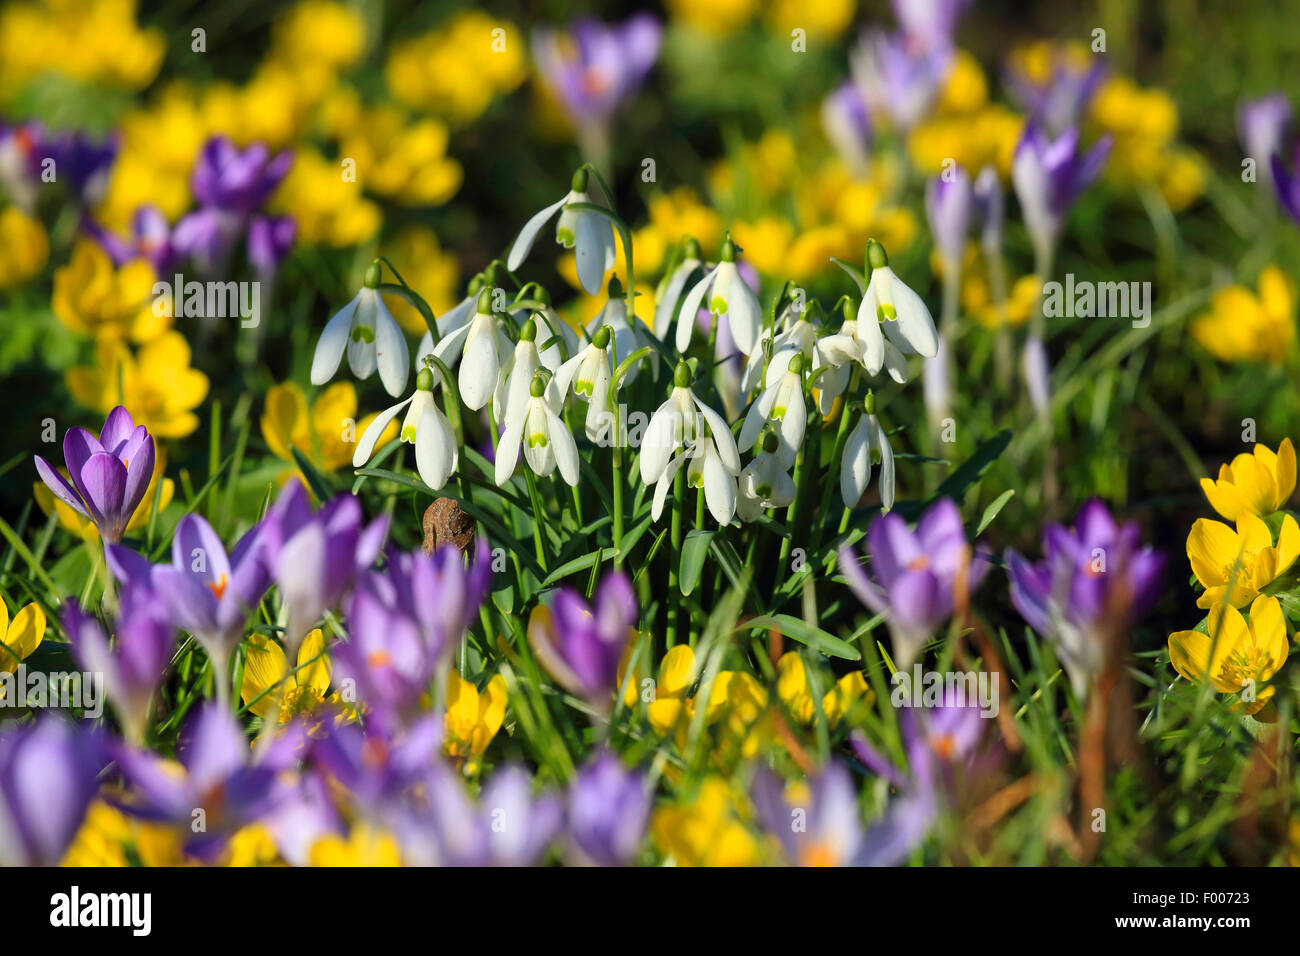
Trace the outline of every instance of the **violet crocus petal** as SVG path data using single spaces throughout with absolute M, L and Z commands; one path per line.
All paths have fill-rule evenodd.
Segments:
M 124 508 L 124 497 L 128 479 L 127 470 L 119 459 L 108 453 L 98 452 L 92 454 L 81 469 L 79 486 L 103 537 L 112 544 L 119 540 L 129 517 Z
M 928 569 L 905 570 L 889 587 L 889 598 L 893 614 L 892 621 L 910 634 L 928 638 L 938 622 L 952 611 L 952 596 L 950 592 L 946 593 L 938 578 Z
M 77 728 L 52 714 L 41 717 L 34 726 L 0 735 L 0 864 L 53 866 L 59 862 L 82 822 L 86 810 L 97 789 L 96 777 L 104 762 L 100 738 L 95 732 Z
M 188 771 L 190 786 L 195 793 L 202 793 L 226 780 L 247 763 L 250 752 L 248 740 L 230 714 L 215 704 L 207 704 L 189 722 L 178 746 L 180 758 Z
M 362 530 L 357 539 L 355 567 L 359 570 L 364 570 L 369 568 L 373 565 L 381 550 L 388 530 L 388 515 L 381 515 L 370 523 Z
M 640 774 L 626 770 L 619 758 L 603 749 L 579 771 L 569 791 L 569 833 L 578 848 L 586 857 L 599 864 L 612 866 L 627 865 L 634 860 L 646 827 L 650 806 L 650 798 Z
M 1050 582 L 1045 569 L 1031 563 L 1014 550 L 1008 549 L 1005 556 L 1011 581 L 1010 596 L 1013 604 L 1024 620 L 1039 634 L 1045 636 L 1049 633 L 1049 608 Z
M 114 544 L 106 547 L 105 554 L 107 564 L 116 579 L 122 584 L 132 586 L 148 586 L 152 580 L 153 567 L 149 560 L 131 549 L 121 545 Z
M 153 439 L 141 425 L 136 430 L 136 434 L 125 442 L 123 446 L 124 454 L 119 456 L 126 468 L 126 484 L 124 488 L 122 510 L 129 518 L 136 510 L 143 499 L 153 476 L 155 461 L 155 448 Z
M 854 594 L 868 607 L 876 613 L 882 613 L 889 607 L 885 595 L 870 578 L 861 565 L 856 554 L 851 547 L 845 545 L 840 548 L 838 555 L 838 566 Z
M 59 499 L 83 517 L 90 517 L 86 507 L 83 503 L 79 493 L 62 475 L 41 456 L 34 456 L 34 462 L 39 476 L 48 489 Z
M 785 781 L 763 765 L 756 769 L 750 789 L 750 796 L 760 824 L 766 832 L 776 837 L 781 846 L 783 856 L 788 860 L 796 860 L 798 853 L 797 844 L 791 823 L 791 811 L 784 797 Z
M 84 489 L 80 484 L 79 475 L 92 454 L 106 452 L 96 437 L 84 429 L 75 426 L 66 430 L 63 445 L 65 464 L 72 482 L 83 500 L 90 504 Z
M 519 764 L 510 764 L 497 770 L 482 792 L 479 802 L 483 812 L 490 815 L 490 825 L 486 827 L 491 861 L 494 865 L 527 866 L 537 862 L 558 834 L 563 822 L 562 804 L 553 794 L 545 794 L 532 798 L 532 776 Z
M 174 622 L 182 629 L 201 637 L 206 641 L 217 638 L 219 629 L 217 619 L 217 599 L 214 593 L 198 579 L 187 572 L 165 565 L 160 565 L 153 568 L 151 583 L 168 608 Z
M 223 544 L 208 522 L 200 515 L 192 513 L 182 518 L 176 528 L 173 539 L 172 556 L 173 567 L 203 584 L 216 586 L 216 590 L 223 590 L 230 583 L 231 567 Z
M 620 649 L 625 642 L 628 629 L 635 624 L 637 616 L 637 603 L 629 579 L 622 572 L 614 571 L 604 575 L 595 597 L 595 611 L 597 630 L 603 640 L 617 644 Z
M 895 513 L 889 513 L 875 520 L 867 531 L 873 571 L 880 584 L 888 591 L 897 577 L 924 556 L 919 544 L 904 519 Z
M 118 405 L 109 413 L 101 430 L 99 441 L 104 450 L 120 457 L 123 446 L 136 430 L 136 426 L 128 410 L 123 406 Z
M 880 819 L 867 830 L 852 862 L 854 866 L 895 866 L 906 860 L 921 842 L 934 824 L 937 812 L 933 796 L 927 791 L 906 794 L 894 800 Z
M 903 776 L 895 766 L 875 749 L 860 732 L 854 732 L 851 737 L 850 743 L 855 756 L 867 769 L 890 782 L 893 786 L 901 788 L 905 783 Z

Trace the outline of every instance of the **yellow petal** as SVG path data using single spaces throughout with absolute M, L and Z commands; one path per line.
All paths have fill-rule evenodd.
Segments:
M 1295 490 L 1297 475 L 1296 453 L 1290 438 L 1284 438 L 1280 444 L 1276 453 L 1274 470 L 1278 496 L 1275 504 L 1279 509 L 1287 504 Z
M 1237 518 L 1237 530 L 1241 548 L 1251 551 L 1258 551 L 1272 546 L 1273 540 L 1266 524 L 1256 513 L 1243 511 Z
M 1224 569 L 1237 562 L 1241 549 L 1241 543 L 1237 534 L 1227 524 L 1209 519 L 1198 519 L 1193 525 L 1187 541 L 1187 552 L 1192 569 L 1199 582 L 1207 588 L 1225 583 Z
M 298 669 L 293 679 L 299 687 L 306 687 L 323 697 L 328 689 L 330 682 L 330 663 L 322 630 L 318 628 L 311 630 L 300 647 L 297 659 Z
M 660 734 L 665 734 L 675 726 L 684 709 L 683 701 L 676 698 L 667 697 L 654 700 L 647 707 L 648 718 L 653 729 Z
M 681 696 L 694 683 L 696 662 L 693 650 L 689 645 L 681 644 L 669 649 L 661 662 L 656 690 L 656 698 Z
M 1300 554 L 1300 525 L 1288 514 L 1284 518 L 1280 529 L 1278 543 L 1276 548 L 1277 556 L 1277 564 L 1275 576 L 1288 570 Z
M 1235 521 L 1245 504 L 1239 491 L 1230 481 L 1214 481 L 1208 478 L 1201 478 L 1200 483 L 1203 491 L 1212 508 L 1220 515 L 1228 521 Z
M 1256 647 L 1265 654 L 1268 660 L 1260 675 L 1261 681 L 1270 679 L 1284 664 L 1289 650 L 1285 620 L 1279 601 L 1275 597 L 1262 595 L 1255 599 L 1250 608 L 1250 628 L 1255 640 Z
M 11 672 L 15 671 L 19 663 L 27 658 L 41 643 L 46 626 L 46 619 L 43 610 L 32 602 L 20 610 L 6 627 L 4 644 L 7 648 L 0 648 L 0 670 Z
M 301 390 L 295 383 L 287 382 L 272 387 L 267 391 L 261 425 L 262 436 L 271 452 L 281 459 L 292 461 L 291 446 L 307 451 L 309 444 L 306 400 Z
M 250 636 L 246 645 L 241 691 L 241 698 L 246 705 L 282 679 L 288 669 L 285 655 L 279 645 L 264 635 L 255 633 Z M 273 690 L 254 702 L 250 708 L 254 714 L 267 720 L 275 705 L 277 695 Z

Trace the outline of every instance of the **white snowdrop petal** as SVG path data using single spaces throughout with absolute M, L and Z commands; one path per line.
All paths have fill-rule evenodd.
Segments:
M 363 466 L 370 459 L 378 440 L 387 426 L 413 399 L 413 396 L 380 412 L 364 431 L 354 451 L 352 462 L 353 466 L 358 468 Z
M 545 223 L 563 207 L 568 198 L 567 194 L 558 201 L 542 209 L 527 221 L 513 243 L 506 265 L 511 272 L 516 271 L 526 258 Z
M 310 379 L 313 385 L 322 385 L 329 381 L 337 371 L 348 343 L 351 323 L 359 298 L 359 293 L 351 301 L 338 310 L 325 327 L 317 344 L 310 373 Z

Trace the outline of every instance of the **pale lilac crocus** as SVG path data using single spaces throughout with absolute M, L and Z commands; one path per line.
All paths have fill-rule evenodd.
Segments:
M 856 596 L 873 611 L 886 616 L 893 642 L 894 662 L 898 669 L 909 668 L 926 642 L 979 585 L 989 566 L 986 561 L 974 557 L 955 502 L 945 497 L 934 504 L 920 519 L 913 531 L 899 514 L 889 513 L 877 519 L 868 530 L 867 541 L 873 576 L 868 576 L 849 545 L 839 550 L 839 567 Z
M 155 205 L 147 204 L 139 207 L 131 217 L 125 237 L 88 221 L 87 228 L 108 254 L 115 265 L 119 267 L 133 260 L 143 258 L 150 262 L 161 277 L 173 272 L 183 259 L 183 254 L 174 241 L 173 229 L 162 211 Z
M 909 45 L 916 49 L 925 51 L 948 48 L 952 45 L 957 21 L 974 0 L 892 0 L 891 4 L 894 15 Z
M 68 635 L 73 656 L 84 671 L 102 675 L 106 694 L 112 702 L 127 738 L 136 743 L 142 742 L 149 722 L 152 697 L 163 677 L 176 644 L 176 630 L 161 599 L 143 584 L 124 587 L 117 612 L 112 644 L 96 618 L 83 612 L 74 599 L 66 602 L 63 613 L 64 628 Z
M 1076 57 L 1071 51 L 1053 57 L 1049 76 L 1045 81 L 1030 77 L 1013 62 L 1008 69 L 1006 76 L 1008 88 L 1026 111 L 1030 122 L 1042 127 L 1050 137 L 1058 137 L 1081 122 L 1089 103 L 1108 73 L 1101 56 L 1092 54 L 1083 59 Z
M 1272 183 L 1272 158 L 1281 152 L 1287 129 L 1292 119 L 1292 108 L 1285 94 L 1275 92 L 1256 99 L 1242 100 L 1237 109 L 1237 131 L 1246 157 L 1252 159 L 1266 183 Z
M 567 804 L 567 826 L 572 851 L 581 862 L 603 866 L 627 866 L 635 861 L 646 831 L 651 804 L 651 794 L 643 775 L 625 767 L 619 757 L 602 748 L 578 772 L 569 788 Z
M 269 587 L 270 577 L 261 548 L 261 525 L 247 532 L 228 555 L 219 536 L 205 519 L 196 514 L 188 514 L 178 524 L 173 537 L 171 563 L 154 566 L 122 545 L 108 548 L 109 563 L 116 576 L 128 584 L 148 586 L 166 606 L 175 625 L 193 635 L 211 659 L 216 676 L 217 697 L 223 704 L 229 701 L 229 659 L 245 634 L 247 620 Z
M 1082 699 L 1105 663 L 1107 635 L 1129 626 L 1149 609 L 1158 597 L 1164 558 L 1150 547 L 1140 545 L 1137 523 L 1118 524 L 1103 503 L 1094 499 L 1083 505 L 1071 529 L 1054 523 L 1046 528 L 1043 535 L 1044 559 L 1033 563 L 1012 549 L 1007 551 L 1006 557 L 1011 583 L 1011 601 L 1029 625 L 1052 645 L 1070 677 L 1075 694 Z
M 975 197 L 971 177 L 963 166 L 955 164 L 927 182 L 925 197 L 925 207 L 930 230 L 935 244 L 944 260 L 945 276 L 949 270 L 959 271 L 975 207 Z
M 866 170 L 872 138 L 872 126 L 866 103 L 857 87 L 852 80 L 847 80 L 827 96 L 821 105 L 821 121 L 824 133 L 837 153 L 854 175 L 862 175 Z
M 528 625 L 529 640 L 539 660 L 555 679 L 569 691 L 582 697 L 598 709 L 607 709 L 616 686 L 619 662 L 637 620 L 637 604 L 630 582 L 622 572 L 614 571 L 605 575 L 597 589 L 592 606 L 571 589 L 560 589 L 548 610 L 541 606 L 533 612 Z
M 927 114 L 948 73 L 952 55 L 951 47 L 944 45 L 928 50 L 913 49 L 902 36 L 892 36 L 878 30 L 865 33 L 850 55 L 851 73 L 861 95 L 874 114 L 888 116 L 899 131 L 907 132 Z
M 82 823 L 87 808 L 97 791 L 97 777 L 107 761 L 98 731 L 76 727 L 55 715 L 45 715 L 32 725 L 21 727 L 10 725 L 0 736 L 0 866 L 57 866 Z
M 546 86 L 559 102 L 578 133 L 586 154 L 603 167 L 607 157 L 610 125 L 617 111 L 639 90 L 658 57 L 662 39 L 662 26 L 652 14 L 642 12 L 620 23 L 606 25 L 589 17 L 575 20 L 566 35 L 546 28 L 534 32 L 532 47 L 539 75 Z
M 1039 126 L 1029 123 L 1015 150 L 1012 169 L 1012 179 L 1036 254 L 1040 278 L 1045 280 L 1050 270 L 1051 259 L 1068 211 L 1080 194 L 1098 177 L 1110 155 L 1111 137 L 1104 137 L 1086 151 L 1082 150 L 1078 128 L 1071 127 L 1054 139 L 1049 138 Z
M 1297 150 L 1288 163 L 1280 153 L 1274 154 L 1271 161 L 1271 174 L 1278 201 L 1286 213 L 1300 224 L 1300 149 Z
M 120 541 L 153 476 L 155 456 L 154 442 L 144 425 L 137 426 L 124 406 L 118 406 L 109 413 L 98 438 L 83 428 L 71 427 L 65 433 L 63 447 L 65 463 L 72 481 L 65 480 L 42 456 L 34 456 L 38 475 L 53 494 L 79 514 L 93 522 L 105 544 L 114 544 Z

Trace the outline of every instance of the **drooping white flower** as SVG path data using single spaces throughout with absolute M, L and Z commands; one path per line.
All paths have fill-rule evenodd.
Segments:
M 738 482 L 737 513 L 743 522 L 755 521 L 766 509 L 785 507 L 793 502 L 797 490 L 794 481 L 782 464 L 776 452 L 779 446 L 779 441 L 774 433 L 769 432 L 765 437 L 762 451 L 741 471 Z
M 612 332 L 614 349 L 613 358 L 621 362 L 638 349 L 648 344 L 640 321 L 634 318 L 629 320 L 623 287 L 617 277 L 611 277 L 608 284 L 608 297 L 606 303 L 585 327 L 587 334 L 592 337 L 599 328 L 606 325 Z M 639 370 L 636 364 L 627 371 L 625 381 L 628 385 L 635 380 Z
M 502 367 L 498 376 L 498 382 L 493 397 L 493 413 L 496 423 L 501 426 L 506 426 L 517 416 L 525 413 L 530 395 L 530 388 L 534 377 L 543 364 L 535 340 L 538 332 L 536 319 L 530 318 L 522 326 L 518 342 Z
M 721 321 L 725 318 L 736 346 L 744 354 L 748 355 L 752 350 L 762 327 L 762 313 L 758 298 L 740 275 L 735 262 L 736 248 L 729 237 L 723 243 L 720 262 L 697 281 L 686 296 L 678 313 L 676 337 L 676 345 L 679 351 L 685 353 L 689 347 L 696 315 L 708 295 L 708 310 Z
M 803 386 L 804 355 L 794 351 L 786 361 L 785 371 L 780 376 L 769 376 L 766 388 L 751 406 L 746 416 L 737 444 L 741 452 L 753 447 L 765 424 L 772 422 L 780 441 L 776 452 L 785 469 L 792 465 L 805 433 L 807 412 Z
M 432 354 L 450 367 L 459 361 L 458 384 L 462 399 L 468 408 L 477 411 L 486 405 L 495 390 L 502 362 L 510 353 L 512 347 L 509 339 L 500 328 L 498 320 L 492 311 L 491 290 L 484 288 L 478 293 L 475 313 L 468 321 L 445 336 L 433 349 Z
M 613 417 L 610 410 L 609 391 L 613 370 L 610 348 L 612 333 L 608 326 L 603 326 L 594 333 L 591 341 L 557 371 L 553 379 L 558 394 L 563 401 L 570 392 L 588 404 L 585 429 L 588 439 L 599 444 L 611 428 Z
M 938 336 L 932 316 L 923 300 L 893 273 L 882 245 L 870 239 L 867 250 L 867 261 L 872 271 L 857 317 L 857 336 L 863 347 L 864 365 L 873 376 L 886 364 L 885 340 L 881 333 L 882 327 L 890 342 L 903 354 L 913 353 L 932 359 L 938 352 Z
M 552 373 L 556 372 L 566 359 L 576 353 L 579 342 L 578 336 L 572 326 L 561 318 L 551 305 L 549 294 L 543 287 L 537 286 L 532 296 L 542 307 L 534 309 L 525 317 L 526 308 L 513 306 L 509 311 L 519 322 L 531 318 L 536 327 L 536 341 L 542 365 Z
M 737 499 L 737 475 L 724 462 L 718 446 L 710 436 L 701 440 L 699 449 L 689 460 L 686 483 L 705 496 L 705 502 L 710 513 L 721 526 L 728 525 L 736 513 Z
M 469 285 L 467 295 L 454 306 L 436 319 L 440 342 L 467 325 L 475 313 L 479 292 L 484 284 L 483 277 L 479 274 Z M 414 363 L 417 374 L 424 366 L 424 357 L 433 354 L 435 347 L 431 331 L 426 331 L 419 342 L 414 358 Z M 458 352 L 452 359 L 460 357 Z
M 496 449 L 495 479 L 498 486 L 503 486 L 511 479 L 518 462 L 521 444 L 528 467 L 539 476 L 548 477 L 557 467 L 564 482 L 576 487 L 578 480 L 578 455 L 575 441 L 558 414 L 562 402 L 552 380 L 548 384 L 539 373 L 530 383 L 528 401 L 522 413 L 517 415 L 507 424 Z
M 526 222 L 514 242 L 507 260 L 507 268 L 513 272 L 524 262 L 544 224 L 560 211 L 555 240 L 568 249 L 574 249 L 579 280 L 583 288 L 591 295 L 598 295 L 606 272 L 613 266 L 615 259 L 615 243 L 612 223 L 605 215 L 589 210 L 567 208 L 573 203 L 592 203 L 587 191 L 589 175 L 585 169 L 580 169 L 573 174 L 570 191 L 560 200 L 541 210 Z
M 361 467 L 371 458 L 377 442 L 388 425 L 403 408 L 407 409 L 402 425 L 400 440 L 415 445 L 417 470 L 425 484 L 435 490 L 442 488 L 458 466 L 458 449 L 455 435 L 448 420 L 433 400 L 434 373 L 427 366 L 417 374 L 415 391 L 411 397 L 379 413 L 360 437 L 353 458 L 353 467 Z
M 314 353 L 310 376 L 313 385 L 321 385 L 333 378 L 346 350 L 350 370 L 358 379 L 365 379 L 378 369 L 381 381 L 390 395 L 397 396 L 405 389 L 410 361 L 407 343 L 403 331 L 389 311 L 379 290 L 380 270 L 376 262 L 367 269 L 363 287 L 348 304 L 342 307 L 325 326 Z
M 692 237 L 687 237 L 683 247 L 683 258 L 671 272 L 664 276 L 656 290 L 656 304 L 654 322 L 654 334 L 662 341 L 666 341 L 672 327 L 677 305 L 689 280 L 703 268 L 703 264 L 699 242 Z
M 873 462 L 880 465 L 878 489 L 884 511 L 891 510 L 895 499 L 895 472 L 894 457 L 886 435 L 875 414 L 874 396 L 869 393 L 866 400 L 866 408 L 845 442 L 840 467 L 840 485 L 843 502 L 848 509 L 856 507 L 870 481 Z
M 691 370 L 682 360 L 674 371 L 674 386 L 669 397 L 653 414 L 644 432 L 640 448 L 639 464 L 642 480 L 647 485 L 655 485 L 655 506 L 651 517 L 658 519 L 667 491 L 682 463 L 690 459 L 692 471 L 688 470 L 688 479 L 697 474 L 703 482 L 708 478 L 704 460 L 711 454 L 732 481 L 731 505 L 728 511 L 724 491 L 717 482 L 712 490 L 705 484 L 706 501 L 715 517 L 727 512 L 727 519 L 717 518 L 723 525 L 729 521 L 735 505 L 734 478 L 741 472 L 740 457 L 730 430 L 722 416 L 699 400 L 691 387 Z

